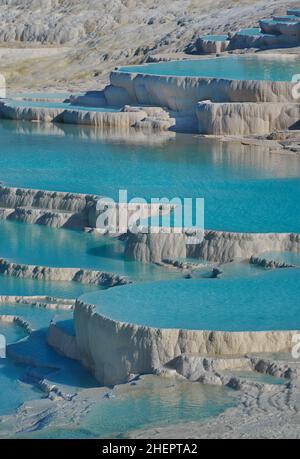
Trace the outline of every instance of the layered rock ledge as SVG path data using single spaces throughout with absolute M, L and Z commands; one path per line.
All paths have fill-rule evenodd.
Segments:
M 210 101 L 204 101 L 199 103 L 197 108 L 198 128 L 200 134 L 215 135 L 232 135 L 267 134 L 273 131 L 277 131 L 294 128 L 300 120 L 300 104 L 295 102 L 293 103 L 274 103 L 269 102 L 253 103 L 242 103 L 238 102 L 232 103 L 225 102 L 221 103 L 213 103 Z
M 128 73 L 116 70 L 110 74 L 110 85 L 105 88 L 101 97 L 105 99 L 108 105 L 113 105 L 120 101 L 124 104 L 154 105 L 167 108 L 175 120 L 172 129 L 179 132 L 189 131 L 212 135 L 237 135 L 260 134 L 268 133 L 275 129 L 290 129 L 299 122 L 300 114 L 300 109 L 293 93 L 294 83 L 290 82 L 261 80 L 235 80 L 220 78 L 192 77 L 155 75 L 139 73 Z M 227 42 L 220 42 L 219 45 L 225 46 Z
M 78 300 L 75 307 L 74 315 L 76 334 L 76 354 L 81 363 L 92 372 L 101 384 L 112 385 L 128 381 L 133 374 L 146 374 L 156 372 L 182 354 L 219 357 L 226 356 L 239 357 L 248 353 L 266 353 L 290 351 L 293 346 L 292 342 L 293 336 L 300 332 L 294 331 L 246 332 L 233 332 L 169 329 L 159 329 L 119 322 L 106 317 L 97 312 L 94 306 Z
M 128 258 L 147 263 L 153 262 L 160 263 L 166 259 L 190 258 L 201 259 L 214 262 L 220 262 L 224 263 L 239 259 L 250 259 L 253 255 L 268 251 L 281 252 L 300 252 L 300 235 L 295 233 L 238 233 L 207 230 L 197 241 L 197 232 L 191 232 L 186 230 L 185 234 L 163 233 L 158 234 L 152 233 L 141 233 L 135 234 L 129 233 L 126 243 L 125 254 Z
M 55 228 L 63 228 L 83 230 L 86 229 L 97 229 L 101 234 L 105 234 L 105 229 L 99 228 L 97 224 L 98 217 L 108 209 L 105 205 L 102 210 L 97 210 L 97 203 L 101 198 L 105 203 L 105 198 L 96 195 L 29 189 L 0 186 L 0 219 L 18 221 L 33 224 L 43 225 Z M 128 219 L 138 210 L 142 218 L 146 218 L 150 215 L 158 215 L 164 212 L 168 213 L 173 207 L 163 206 L 159 204 L 129 203 L 123 205 L 118 203 L 113 207 L 112 211 L 117 213 L 121 205 L 128 213 Z M 122 230 L 126 232 L 127 228 Z
M 3 119 L 19 121 L 30 121 L 44 123 L 58 123 L 79 125 L 92 126 L 102 129 L 107 128 L 128 130 L 130 127 L 139 130 L 167 131 L 175 124 L 175 120 L 171 118 L 168 112 L 159 107 L 134 107 L 126 106 L 121 110 L 116 109 L 115 111 L 105 110 L 105 105 L 102 111 L 96 111 L 87 106 L 85 110 L 73 108 L 68 109 L 62 108 L 34 107 L 18 106 L 17 103 L 12 105 L 8 102 L 0 102 L 0 118 Z M 120 107 L 121 103 L 118 98 L 115 105 Z
M 75 268 L 67 268 L 45 267 L 13 263 L 3 259 L 0 259 L 0 274 L 7 276 L 25 279 L 33 279 L 43 281 L 51 281 L 76 282 L 84 284 L 88 284 L 106 287 L 111 287 L 119 285 L 124 285 L 131 282 L 126 277 L 111 273 Z

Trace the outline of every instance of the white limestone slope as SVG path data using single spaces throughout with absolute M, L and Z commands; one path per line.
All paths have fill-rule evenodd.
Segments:
M 272 0 L 227 0 L 167 0 L 163 2 L 156 0 L 23 0 L 0 0 L 0 19 L 2 26 L 0 32 L 0 43 L 14 50 L 9 57 L 1 62 L 0 71 L 6 71 L 11 86 L 20 88 L 72 88 L 89 89 L 98 87 L 107 81 L 107 75 L 117 65 L 141 63 L 157 53 L 182 51 L 187 48 L 194 50 L 194 43 L 202 34 L 232 32 L 241 28 L 254 26 L 259 19 L 276 14 L 283 14 L 289 6 L 299 7 L 299 2 L 292 0 Z M 29 61 L 26 54 L 26 48 L 43 49 L 46 45 L 47 54 Z M 25 48 L 23 60 L 19 52 L 18 47 Z M 64 53 L 59 54 L 63 46 Z M 56 55 L 50 52 L 55 49 Z M 11 58 L 16 53 L 15 59 Z
M 151 131 L 166 131 L 175 125 L 175 120 L 171 118 L 168 112 L 159 107 L 135 107 L 125 106 L 122 110 L 110 111 L 105 111 L 106 101 L 104 101 L 103 111 L 95 111 L 87 106 L 85 110 L 76 110 L 76 108 L 69 108 L 27 107 L 22 105 L 18 106 L 16 102 L 13 105 L 9 102 L 0 102 L 0 118 L 9 120 L 20 121 L 27 121 L 43 123 L 56 123 L 71 124 L 85 126 L 92 126 L 101 129 L 109 128 L 119 130 L 127 130 L 131 128 L 138 130 L 147 129 Z M 121 100 L 116 96 L 113 106 L 121 107 Z M 82 97 L 75 99 L 78 103 Z
M 207 230 L 202 240 L 194 244 L 189 244 L 189 238 L 194 234 L 187 231 L 186 234 L 155 234 L 151 233 L 145 234 L 141 233 L 135 234 L 130 233 L 126 242 L 125 255 L 129 258 L 146 263 L 154 262 L 157 263 L 167 259 L 190 258 L 203 259 L 209 261 L 222 262 L 222 263 L 240 259 L 249 259 L 253 255 L 268 251 L 283 252 L 287 251 L 300 252 L 300 234 L 268 233 L 238 233 Z
M 106 227 L 102 228 L 99 222 L 98 218 L 103 213 L 107 211 L 106 198 L 100 196 L 74 193 L 19 188 L 0 186 L 0 219 L 5 220 L 10 220 L 42 225 L 58 228 L 62 227 L 72 229 L 87 230 L 96 229 L 101 234 L 106 234 L 108 230 Z M 114 216 L 116 217 L 121 209 L 128 212 L 128 220 L 138 211 L 141 218 L 146 218 L 150 215 L 158 215 L 163 213 L 167 213 L 174 207 L 165 205 L 163 210 L 161 204 L 135 203 L 113 204 L 108 201 L 112 222 Z M 121 234 L 127 231 L 127 228 L 116 228 L 116 233 Z M 102 198 L 103 208 L 99 209 L 97 203 Z
M 119 94 L 122 92 L 123 98 L 129 104 L 138 104 L 154 105 L 168 108 L 175 111 L 184 111 L 195 110 L 199 101 L 210 100 L 213 102 L 260 102 L 289 103 L 294 102 L 294 98 L 292 92 L 294 85 L 290 82 L 285 82 L 250 80 L 232 80 L 216 78 L 194 77 L 185 77 L 150 75 L 115 71 L 110 74 L 110 86 L 104 90 L 105 97 L 110 105 L 114 91 Z
M 135 374 L 146 374 L 155 372 L 181 354 L 189 354 L 207 356 L 239 356 L 247 353 L 276 352 L 289 351 L 292 347 L 292 338 L 296 331 L 244 332 L 219 332 L 194 330 L 166 329 L 158 329 L 119 322 L 103 316 L 95 310 L 95 307 L 78 300 L 75 307 L 74 315 L 78 356 L 83 365 L 93 373 L 98 381 L 103 384 L 112 385 L 127 382 Z
M 293 93 L 294 84 L 290 82 L 284 82 L 252 80 L 235 80 L 216 78 L 164 76 L 139 73 L 127 73 L 119 71 L 113 71 L 110 76 L 111 84 L 104 89 L 104 95 L 109 105 L 115 104 L 118 99 L 127 104 L 145 104 L 166 107 L 171 111 L 175 121 L 172 129 L 179 131 L 188 131 L 214 135 L 236 135 L 265 134 L 277 130 L 285 130 L 293 128 L 300 122 L 300 105 L 295 99 Z
M 267 134 L 273 131 L 283 130 L 292 128 L 297 125 L 300 119 L 300 103 L 293 103 L 234 103 L 212 103 L 208 101 L 199 103 L 197 108 L 198 128 L 200 134 L 227 135 L 245 135 L 258 134 L 260 135 Z
M 80 283 L 108 287 L 112 287 L 118 285 L 123 285 L 131 282 L 126 277 L 111 273 L 78 268 L 69 268 L 53 267 L 37 266 L 25 264 L 18 264 L 0 258 L 0 274 L 5 276 L 26 279 L 33 279 L 43 281 L 68 282 L 76 282 Z

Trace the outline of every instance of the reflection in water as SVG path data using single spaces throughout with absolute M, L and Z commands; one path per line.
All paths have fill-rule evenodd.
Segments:
M 35 225 L 29 225 L 25 223 L 5 222 L 1 221 L 0 226 L 0 257 L 19 263 L 24 263 L 33 265 L 59 267 L 89 269 L 116 273 L 127 276 L 134 280 L 159 280 L 165 278 L 178 278 L 182 273 L 166 270 L 157 266 L 124 259 L 124 243 L 115 238 L 101 237 L 97 235 L 63 229 L 56 229 Z M 80 294 L 80 287 L 87 290 L 93 287 L 70 282 L 69 290 L 71 297 L 73 289 Z M 58 288 L 62 283 L 53 283 Z M 49 289 L 51 283 L 47 283 Z M 4 288 L 8 288 L 7 284 Z
M 265 148 L 203 138 L 191 135 L 166 133 L 165 135 L 129 132 L 106 132 L 91 128 L 80 128 L 76 126 L 30 125 L 25 123 L 1 122 L 0 127 L 2 153 L 1 158 L 0 179 L 9 185 L 63 191 L 90 193 L 117 199 L 120 189 L 128 190 L 128 197 L 157 198 L 205 198 L 205 227 L 211 229 L 257 232 L 300 232 L 300 188 L 299 184 L 300 170 L 300 156 L 284 155 L 271 152 Z
M 269 172 L 271 177 L 274 172 L 279 177 L 300 176 L 300 161 L 298 155 L 288 155 L 278 152 L 270 152 L 270 147 L 252 144 L 246 145 L 236 141 L 224 141 L 215 138 L 211 139 L 189 134 L 178 134 L 169 131 L 154 134 L 150 132 L 131 129 L 100 128 L 89 126 L 76 126 L 60 124 L 5 121 L 1 120 L 0 125 L 0 130 L 6 131 L 12 134 L 36 136 L 62 136 L 71 139 L 75 138 L 95 142 L 112 144 L 139 145 L 154 147 L 160 145 L 164 147 L 163 153 L 166 160 L 178 162 L 195 161 L 195 153 L 197 153 L 197 163 L 206 162 L 221 166 L 227 165 L 231 167 L 261 169 Z M 155 150 L 153 154 L 155 159 Z
M 256 255 L 259 257 L 264 258 L 270 261 L 275 261 L 281 263 L 285 263 L 299 267 L 300 267 L 300 253 L 298 252 L 263 252 Z
M 34 295 L 43 296 L 49 296 L 65 298 L 76 298 L 84 293 L 100 290 L 100 286 L 98 288 L 94 285 L 90 285 L 73 282 L 56 282 L 42 281 L 35 279 L 34 280 L 0 275 L 0 289 L 1 295 L 18 296 L 30 296 Z
M 146 144 L 150 145 L 163 144 L 176 137 L 176 133 L 169 131 L 162 132 L 154 135 L 150 132 L 138 130 L 131 128 L 122 128 L 118 129 L 113 127 L 101 127 L 78 125 L 73 125 L 58 123 L 35 123 L 23 121 L 8 121 L 0 120 L 1 128 L 8 131 L 23 135 L 65 136 L 72 138 L 76 138 L 87 139 L 93 141 L 101 140 L 120 141 L 130 144 Z

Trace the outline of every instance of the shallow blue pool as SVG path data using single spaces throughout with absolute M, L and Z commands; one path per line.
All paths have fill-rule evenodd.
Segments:
M 89 234 L 82 232 L 63 229 L 54 229 L 42 226 L 5 221 L 0 221 L 0 257 L 19 263 L 24 263 L 33 265 L 57 267 L 68 267 L 97 270 L 125 275 L 134 280 L 160 280 L 165 278 L 178 277 L 180 274 L 164 270 L 157 266 L 131 261 L 124 259 L 125 244 L 116 239 Z M 85 290 L 91 290 L 93 286 L 85 286 L 73 283 L 42 283 L 41 291 L 55 291 L 65 293 L 70 292 L 71 296 Z M 0 277 L 0 295 L 1 293 L 1 275 Z
M 0 304 L 0 315 L 12 315 L 20 317 L 26 320 L 30 324 L 33 329 L 46 328 L 48 327 L 51 321 L 55 318 L 59 319 L 60 317 L 65 320 L 67 317 L 72 318 L 73 314 L 72 312 L 67 312 L 63 310 L 53 310 L 28 304 Z M 0 321 L 0 333 L 4 334 L 6 337 L 8 336 L 5 331 L 1 332 L 1 326 L 4 330 L 3 323 L 2 325 Z M 19 331 L 19 335 L 25 336 L 25 333 L 21 333 L 22 329 L 15 326 Z M 18 339 L 10 339 L 8 343 L 16 342 Z
M 239 30 L 237 33 L 237 35 L 246 36 L 251 36 L 264 35 L 266 34 L 263 34 L 260 28 L 246 28 Z
M 127 189 L 129 197 L 160 198 L 165 196 L 171 199 L 175 197 L 205 197 L 205 228 L 239 231 L 262 232 L 300 232 L 300 158 L 296 156 L 285 156 L 278 154 L 270 154 L 268 149 L 243 146 L 232 143 L 222 143 L 189 135 L 164 136 L 155 138 L 116 134 L 105 134 L 92 129 L 83 129 L 61 126 L 35 126 L 31 123 L 0 122 L 0 180 L 11 186 L 30 187 L 40 189 L 93 193 L 117 199 L 119 189 Z
M 27 335 L 23 328 L 14 323 L 6 323 L 0 320 L 0 335 L 4 336 L 7 344 L 10 344 L 19 340 L 23 338 Z M 3 315 L 14 315 L 14 312 L 5 310 L 7 311 L 2 310 L 2 306 L 0 304 L 0 316 Z M 1 364 L 1 360 L 0 358 L 0 362 Z
M 70 438 L 74 439 L 83 438 L 126 438 L 128 432 L 138 429 L 162 426 L 190 421 L 203 421 L 208 418 L 221 414 L 225 409 L 233 407 L 238 403 L 231 390 L 221 387 L 213 387 L 185 381 L 147 376 L 133 386 L 128 385 L 118 386 L 112 391 L 114 398 L 107 399 L 104 395 L 100 396 L 97 403 L 81 421 L 79 426 L 76 422 L 60 425 L 53 425 L 40 432 L 29 433 L 22 436 L 30 438 L 53 438 L 57 439 Z
M 155 327 L 231 331 L 295 330 L 300 329 L 300 269 L 287 269 L 267 272 L 259 276 L 243 277 L 233 279 L 203 280 L 184 280 L 132 285 L 83 296 L 85 302 L 96 305 L 99 313 L 119 321 Z
M 50 101 L 38 101 L 16 100 L 7 100 L 6 102 L 8 106 L 14 107 L 37 108 L 50 108 L 54 109 L 75 110 L 85 111 L 100 112 L 118 112 L 121 110 L 117 108 L 107 107 L 98 107 L 74 105 L 66 102 Z
M 204 40 L 211 41 L 222 42 L 228 40 L 229 40 L 228 35 L 204 35 L 200 37 Z
M 48 282 L 37 280 L 33 280 L 10 277 L 0 275 L 0 295 L 25 296 L 40 295 L 45 296 L 49 295 L 50 296 L 66 298 L 77 298 L 78 296 L 88 292 L 92 292 L 100 289 L 101 288 L 91 285 L 86 285 L 74 282 Z
M 265 57 L 247 56 L 231 56 L 226 57 L 196 60 L 189 60 L 162 62 L 135 66 L 121 67 L 118 71 L 123 72 L 149 74 L 154 75 L 202 77 L 211 77 L 238 80 L 260 80 L 283 81 L 291 81 L 293 76 L 300 73 L 300 68 L 299 59 L 294 56 L 285 57 L 269 56 Z
M 25 367 L 15 364 L 7 359 L 1 359 L 0 362 L 0 416 L 9 414 L 19 408 L 20 405 L 27 401 L 40 398 L 45 395 L 30 385 L 21 382 L 24 373 Z

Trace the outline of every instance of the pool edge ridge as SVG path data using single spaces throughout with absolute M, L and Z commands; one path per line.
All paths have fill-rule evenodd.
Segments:
M 120 322 L 107 317 L 96 311 L 94 306 L 78 299 L 75 306 L 74 317 L 78 355 L 79 359 L 83 365 L 91 371 L 99 382 L 110 385 L 127 382 L 132 374 L 153 374 L 173 360 L 183 354 L 220 357 L 229 356 L 238 356 L 257 353 L 282 352 L 292 349 L 293 335 L 298 335 L 300 331 L 287 331 L 233 332 L 155 328 Z
M 125 247 L 125 256 L 136 261 L 147 263 L 161 263 L 165 260 L 174 260 L 181 258 L 202 259 L 207 261 L 223 263 L 230 262 L 236 260 L 250 260 L 252 256 L 265 252 L 300 252 L 300 233 L 259 233 L 233 232 L 210 230 L 206 230 L 199 235 L 197 231 L 191 231 L 187 230 L 179 234 L 162 232 L 158 234 L 149 232 L 147 233 L 128 234 Z

